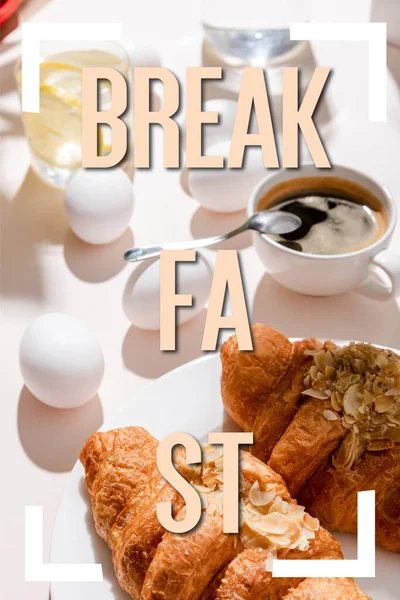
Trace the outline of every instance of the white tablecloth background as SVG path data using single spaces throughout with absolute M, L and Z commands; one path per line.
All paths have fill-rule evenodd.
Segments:
M 14 60 L 20 53 L 20 29 L 2 42 L 1 147 L 2 236 L 1 341 L 1 402 L 2 406 L 0 527 L 1 531 L 1 596 L 8 600 L 47 600 L 48 586 L 44 583 L 24 583 L 24 505 L 44 506 L 44 557 L 47 561 L 53 521 L 65 482 L 85 439 L 123 402 L 135 402 L 136 393 L 148 382 L 171 369 L 200 355 L 204 313 L 180 329 L 180 352 L 160 354 L 158 334 L 142 332 L 130 326 L 121 308 L 122 291 L 132 268 L 121 261 L 122 249 L 134 245 L 212 235 L 239 223 L 243 215 L 210 215 L 185 192 L 178 172 L 163 170 L 160 133 L 155 134 L 154 168 L 134 175 L 135 208 L 130 231 L 109 249 L 90 248 L 80 243 L 68 230 L 62 207 L 62 194 L 40 181 L 29 167 L 29 153 L 23 133 L 12 73 Z M 327 97 L 330 119 L 324 131 L 326 145 L 332 161 L 360 169 L 387 186 L 398 202 L 400 197 L 400 104 L 399 100 L 400 50 L 389 48 L 388 92 L 388 123 L 369 123 L 367 116 L 367 44 L 363 42 L 317 43 L 312 47 L 318 64 L 335 68 Z M 281 288 L 266 275 L 246 235 L 224 247 L 241 248 L 243 270 L 252 321 L 266 321 L 290 336 L 313 336 L 361 339 L 400 348 L 399 299 L 377 304 L 353 293 L 334 298 L 306 298 Z M 67 312 L 85 321 L 94 330 L 107 360 L 105 377 L 97 398 L 81 409 L 61 412 L 42 405 L 24 388 L 18 365 L 18 345 L 22 333 L 33 317 L 52 310 Z M 183 0 L 136 2 L 125 0 L 52 0 L 34 18 L 41 21 L 122 21 L 126 40 L 154 45 L 161 53 L 163 64 L 182 78 L 185 66 L 200 64 L 200 2 Z M 316 2 L 315 19 L 365 20 L 365 2 L 339 3 L 324 12 Z M 400 222 L 391 247 L 400 251 Z

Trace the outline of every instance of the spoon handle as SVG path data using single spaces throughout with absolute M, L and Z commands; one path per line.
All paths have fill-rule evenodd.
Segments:
M 196 239 L 185 242 L 177 242 L 163 243 L 162 245 L 139 247 L 127 250 L 124 255 L 124 259 L 130 262 L 136 262 L 147 259 L 153 258 L 159 256 L 162 250 L 180 250 L 193 249 L 210 246 L 221 242 L 231 238 L 247 229 L 247 222 L 240 227 L 224 235 L 200 239 Z

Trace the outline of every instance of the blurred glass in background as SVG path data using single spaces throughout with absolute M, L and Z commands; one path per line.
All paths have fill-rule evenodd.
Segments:
M 290 39 L 289 23 L 306 21 L 308 17 L 308 0 L 202 0 L 202 17 L 206 42 L 222 61 L 233 66 L 265 66 L 275 59 L 279 59 L 296 48 L 301 42 Z

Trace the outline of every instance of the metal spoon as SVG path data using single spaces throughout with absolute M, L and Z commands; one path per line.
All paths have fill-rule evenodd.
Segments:
M 131 262 L 135 262 L 155 257 L 159 255 L 162 250 L 179 250 L 192 249 L 210 246 L 222 242 L 248 230 L 252 230 L 267 234 L 282 234 L 289 233 L 298 229 L 301 225 L 301 220 L 298 216 L 288 212 L 280 211 L 261 211 L 251 216 L 243 225 L 226 234 L 209 238 L 196 239 L 185 242 L 179 242 L 163 243 L 162 245 L 133 248 L 126 251 L 124 255 L 125 260 Z

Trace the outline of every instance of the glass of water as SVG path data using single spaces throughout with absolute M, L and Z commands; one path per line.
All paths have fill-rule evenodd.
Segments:
M 82 109 L 82 68 L 87 67 L 96 67 L 100 66 L 111 67 L 117 70 L 127 78 L 129 74 L 129 60 L 121 46 L 112 42 L 100 42 L 93 48 L 93 42 L 89 43 L 80 42 L 75 44 L 68 42 L 64 44 L 42 44 L 43 59 L 40 65 L 40 113 L 22 113 L 25 133 L 31 150 L 33 167 L 43 179 L 59 187 L 64 187 L 75 172 L 82 164 L 81 133 Z M 112 90 L 108 80 L 100 80 L 99 85 L 99 108 L 106 111 L 112 103 Z M 110 129 L 99 125 L 98 137 L 99 154 L 106 154 L 110 152 L 112 143 Z M 21 94 L 21 61 L 17 62 L 15 74 L 18 90 Z
M 266 66 L 272 61 L 282 58 L 296 48 L 300 42 L 290 39 L 290 32 L 289 25 L 293 22 L 303 22 L 307 20 L 307 0 L 203 0 L 202 7 L 202 17 L 206 42 L 210 46 L 212 51 L 220 57 L 222 61 L 233 66 Z

